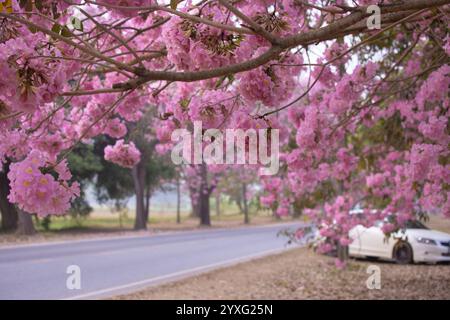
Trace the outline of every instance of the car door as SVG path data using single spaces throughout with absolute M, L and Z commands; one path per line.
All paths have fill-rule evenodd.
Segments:
M 361 241 L 360 236 L 362 232 L 366 229 L 363 225 L 358 225 L 356 226 L 350 230 L 349 234 L 349 238 L 353 240 L 351 244 L 349 246 L 349 254 L 352 256 L 357 256 L 361 255 Z
M 360 235 L 360 243 L 361 241 L 360 250 L 360 255 L 379 257 L 389 257 L 388 250 L 389 250 L 388 239 L 386 239 L 385 234 L 381 231 L 382 222 L 378 222 L 373 226 L 365 229 Z

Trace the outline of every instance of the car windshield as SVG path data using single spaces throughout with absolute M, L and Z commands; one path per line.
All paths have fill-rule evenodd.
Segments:
M 428 229 L 424 224 L 419 221 L 408 221 L 406 224 L 406 228 L 409 229 Z

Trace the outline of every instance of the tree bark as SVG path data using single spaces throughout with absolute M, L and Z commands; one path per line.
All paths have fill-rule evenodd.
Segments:
M 9 202 L 7 197 L 8 197 L 10 190 L 9 184 L 9 180 L 7 179 L 7 175 L 9 171 L 9 162 L 3 166 L 3 170 L 0 173 L 0 211 L 2 220 L 1 229 L 6 231 L 9 230 L 16 230 L 18 223 L 18 216 L 17 211 L 14 205 Z
M 339 260 L 343 262 L 348 260 L 349 258 L 349 248 L 350 247 L 346 246 L 341 245 L 338 241 L 337 248 L 337 256 Z
M 237 197 L 236 199 L 236 203 L 238 207 L 239 211 L 240 214 L 244 214 L 244 209 L 242 204 L 242 200 L 241 197 Z
M 211 226 L 210 215 L 210 207 L 209 200 L 211 192 L 208 183 L 208 176 L 207 168 L 206 164 L 202 164 L 200 168 L 201 174 L 201 186 L 200 188 L 199 203 L 200 225 L 205 226 Z
M 194 217 L 200 217 L 200 207 L 199 209 L 200 196 L 196 194 L 199 193 L 193 187 L 189 186 L 190 197 L 191 199 L 192 211 L 191 216 Z
M 145 202 L 144 217 L 144 221 L 148 222 L 150 211 L 150 202 L 152 194 L 151 190 L 149 186 L 146 186 L 145 195 Z
M 32 235 L 36 233 L 36 231 L 33 223 L 31 214 L 25 212 L 21 210 L 18 210 L 18 223 L 17 234 L 22 235 Z
M 204 194 L 202 193 L 200 197 L 201 198 L 200 203 L 200 224 L 203 226 L 209 226 L 211 225 L 210 218 L 210 213 L 209 194 Z
M 244 222 L 245 224 L 249 224 L 249 216 L 247 198 L 247 187 L 246 183 L 242 183 L 242 197 L 244 213 Z
M 147 222 L 145 219 L 145 205 L 144 201 L 145 195 L 145 165 L 142 160 L 132 169 L 132 173 L 133 179 L 136 198 L 136 212 L 134 228 L 136 230 L 147 230 Z
M 220 204 L 221 198 L 221 196 L 219 192 L 217 190 L 216 195 L 215 203 L 216 207 L 216 215 L 219 216 L 220 216 L 221 212 Z

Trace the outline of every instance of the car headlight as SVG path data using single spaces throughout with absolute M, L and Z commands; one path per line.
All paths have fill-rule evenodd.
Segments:
M 432 245 L 437 245 L 436 241 L 432 239 L 428 238 L 420 237 L 416 237 L 416 241 L 423 244 Z

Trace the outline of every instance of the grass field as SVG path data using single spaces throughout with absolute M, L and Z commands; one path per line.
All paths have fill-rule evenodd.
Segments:
M 155 210 L 150 213 L 148 225 L 148 231 L 133 231 L 134 223 L 134 213 L 131 209 L 118 212 L 105 207 L 97 208 L 88 217 L 56 216 L 51 217 L 51 222 L 48 229 L 45 229 L 41 219 L 32 218 L 38 233 L 32 236 L 21 236 L 11 233 L 0 232 L 0 244 L 4 244 L 26 242 L 36 242 L 54 240 L 65 240 L 112 235 L 136 234 L 183 230 L 191 230 L 199 228 L 199 218 L 191 216 L 190 212 L 186 211 L 181 212 L 181 223 L 176 223 L 176 213 L 172 211 L 167 212 L 163 212 Z M 244 225 L 244 216 L 240 214 L 237 207 L 224 202 L 221 206 L 221 214 L 217 216 L 212 209 L 211 216 L 211 221 L 212 227 L 236 227 Z M 260 211 L 252 210 L 250 213 L 250 225 L 256 225 L 280 222 L 280 219 L 276 218 L 268 211 Z
M 58 232 L 70 229 L 129 229 L 133 228 L 134 220 L 134 212 L 131 210 L 126 210 L 120 213 L 109 210 L 105 208 L 99 208 L 86 217 L 74 218 L 70 216 L 52 217 L 51 220 L 50 231 Z M 176 213 L 172 212 L 151 212 L 149 218 L 148 227 L 157 229 L 161 227 L 168 228 L 172 223 L 176 229 Z M 223 209 L 220 215 L 216 215 L 213 211 L 211 214 L 212 225 L 216 223 L 221 224 L 225 222 L 238 222 L 244 220 L 244 216 L 238 212 L 237 208 L 230 206 Z M 181 213 L 181 222 L 178 226 L 189 225 L 198 223 L 198 218 L 192 217 L 191 212 L 185 211 Z M 269 211 L 256 212 L 252 211 L 249 218 L 258 219 L 264 217 L 273 217 Z M 45 231 L 40 223 L 35 223 L 36 227 L 39 231 Z

